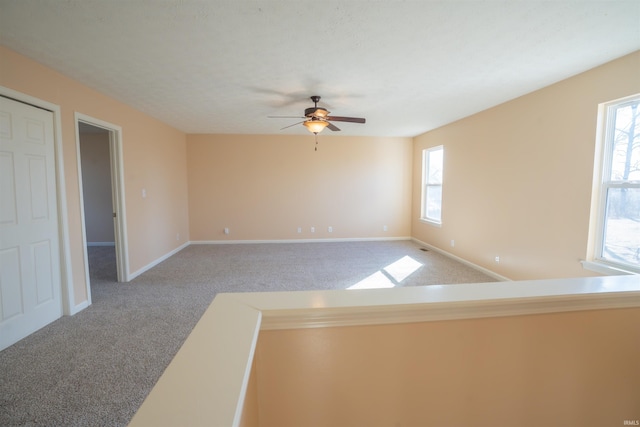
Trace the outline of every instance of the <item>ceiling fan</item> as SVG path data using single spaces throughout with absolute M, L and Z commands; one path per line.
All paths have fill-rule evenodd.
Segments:
M 365 119 L 361 118 L 338 116 L 329 116 L 330 112 L 328 110 L 317 105 L 321 97 L 316 95 L 309 98 L 314 102 L 314 107 L 306 108 L 303 116 L 267 116 L 270 118 L 300 118 L 305 120 L 285 127 L 280 129 L 282 130 L 302 123 L 308 130 L 316 135 L 326 127 L 333 131 L 340 131 L 340 129 L 332 123 L 332 121 L 339 122 L 365 123 Z

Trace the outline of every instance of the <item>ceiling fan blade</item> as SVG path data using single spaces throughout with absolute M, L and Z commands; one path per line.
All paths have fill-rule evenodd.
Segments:
M 267 118 L 293 118 L 306 119 L 306 117 L 298 116 L 267 116 Z
M 329 129 L 333 131 L 340 131 L 340 129 L 336 126 L 333 124 L 329 122 L 326 122 L 329 124 L 327 125 L 328 129 Z
M 363 118 L 348 117 L 336 116 L 329 116 L 325 117 L 326 120 L 335 121 L 358 123 L 365 123 L 367 119 Z
M 283 130 L 297 125 L 302 123 L 306 121 L 307 120 L 303 120 L 303 121 L 292 124 L 284 127 L 279 130 Z

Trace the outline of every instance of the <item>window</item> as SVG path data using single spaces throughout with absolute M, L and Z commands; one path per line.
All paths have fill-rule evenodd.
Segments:
M 423 178 L 422 201 L 421 219 L 432 223 L 441 224 L 442 196 L 443 174 L 443 146 L 439 146 L 423 150 Z
M 602 134 L 600 143 L 601 152 L 596 155 L 596 168 L 594 188 L 597 203 L 595 215 L 595 226 L 592 230 L 594 234 L 592 241 L 593 249 L 591 257 L 594 261 L 619 269 L 634 272 L 640 272 L 640 94 L 635 96 L 601 105 L 600 115 Z

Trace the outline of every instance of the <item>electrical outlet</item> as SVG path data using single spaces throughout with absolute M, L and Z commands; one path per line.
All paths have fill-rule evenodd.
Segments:
M 328 232 L 331 233 L 333 232 L 333 227 L 331 226 L 328 227 Z
M 315 227 L 312 226 L 310 229 L 311 233 L 315 233 Z
M 179 241 L 180 239 L 180 233 L 177 233 L 176 236 L 176 240 Z
M 450 246 L 453 247 L 455 247 L 455 240 L 452 239 L 450 242 Z
M 297 233 L 301 233 L 302 232 L 302 228 L 300 227 L 297 228 Z
M 384 232 L 388 231 L 388 228 L 386 224 L 385 226 L 384 224 L 383 229 Z
M 225 227 L 224 229 L 224 233 L 225 235 L 229 235 L 230 233 L 230 231 L 228 227 Z
M 495 261 L 496 263 L 500 263 L 500 258 L 499 256 L 495 256 Z

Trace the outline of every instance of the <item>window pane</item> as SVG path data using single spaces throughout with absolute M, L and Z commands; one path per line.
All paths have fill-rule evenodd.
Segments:
M 640 264 L 640 188 L 609 188 L 607 194 L 606 214 L 602 254 L 602 258 L 613 262 L 634 265 Z
M 639 102 L 636 102 L 617 107 L 615 109 L 615 126 L 612 157 L 611 173 L 610 180 L 615 181 L 619 181 L 640 180 L 640 133 Z
M 438 149 L 429 151 L 428 158 L 428 173 L 427 184 L 442 184 L 443 149 Z
M 441 210 L 442 190 L 442 186 L 428 186 L 426 196 L 426 217 L 433 220 L 440 221 L 441 219 Z
M 423 190 L 422 195 L 421 218 L 434 222 L 441 223 L 442 186 L 443 174 L 443 154 L 444 150 L 443 146 L 439 146 L 423 150 Z

